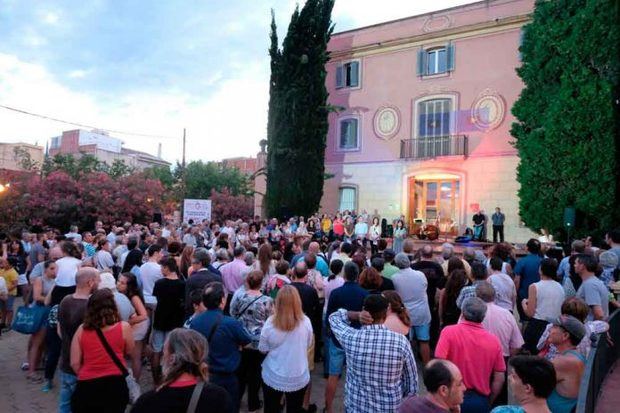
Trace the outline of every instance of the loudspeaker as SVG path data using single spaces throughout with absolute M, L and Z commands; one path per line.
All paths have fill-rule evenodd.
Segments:
M 162 218 L 162 214 L 158 212 L 157 212 L 153 214 L 153 222 L 159 223 L 161 225 L 163 220 Z
M 388 238 L 394 237 L 393 236 L 393 225 L 389 224 L 391 225 L 387 225 L 385 232 L 385 236 Z
M 576 212 L 575 208 L 573 207 L 568 207 L 564 209 L 564 213 L 563 222 L 564 226 L 568 228 L 571 228 L 575 226 Z

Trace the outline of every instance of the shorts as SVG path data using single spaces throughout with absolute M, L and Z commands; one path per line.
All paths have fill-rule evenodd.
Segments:
M 131 326 L 132 328 L 133 337 L 135 341 L 140 341 L 144 340 L 147 335 L 150 326 L 150 322 L 148 318 L 138 323 Z
M 337 346 L 331 338 L 328 342 L 329 350 L 329 359 L 328 374 L 331 376 L 338 376 L 342 374 L 345 361 L 345 352 L 342 348 Z
M 15 296 L 9 295 L 6 301 L 2 300 L 0 300 L 0 310 L 5 310 L 3 311 L 11 312 L 13 311 Z
M 430 323 L 429 323 L 418 326 L 412 326 L 410 332 L 409 336 L 410 340 L 415 340 L 423 342 L 428 342 L 430 339 Z
M 18 286 L 27 285 L 28 283 L 28 278 L 26 274 L 19 274 L 18 277 Z
M 159 353 L 163 351 L 163 347 L 166 339 L 170 332 L 171 331 L 164 331 L 153 329 L 151 332 L 151 346 L 154 352 Z

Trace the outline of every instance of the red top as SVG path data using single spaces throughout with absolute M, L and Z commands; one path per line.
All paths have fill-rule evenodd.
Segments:
M 344 224 L 342 220 L 340 219 L 335 219 L 333 222 L 333 230 L 334 234 L 339 235 L 343 235 L 344 233 Z
M 78 380 L 88 380 L 108 376 L 122 375 L 122 373 L 106 351 L 95 330 L 83 329 L 80 339 L 80 346 L 82 350 L 82 365 L 78 374 Z M 122 332 L 122 323 L 118 322 L 103 333 L 110 346 L 121 361 L 125 365 L 124 354 L 125 343 Z
M 194 377 L 194 378 L 189 379 L 185 380 L 180 380 L 178 379 L 171 383 L 168 387 L 174 388 L 187 387 L 195 385 L 198 383 L 198 379 Z
M 435 352 L 435 357 L 452 361 L 460 370 L 466 387 L 488 397 L 491 392 L 490 379 L 493 372 L 504 372 L 506 368 L 501 345 L 497 337 L 485 330 L 480 323 L 461 320 L 458 324 L 446 327 L 442 331 Z

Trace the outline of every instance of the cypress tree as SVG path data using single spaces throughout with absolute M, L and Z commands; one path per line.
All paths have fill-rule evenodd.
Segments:
M 620 32 L 617 19 L 618 3 L 614 0 L 537 0 L 532 22 L 524 27 L 522 49 L 522 66 L 516 71 L 526 85 L 511 110 L 517 119 L 511 130 L 520 158 L 517 174 L 520 185 L 519 204 L 521 218 L 528 227 L 536 231 L 542 228 L 558 233 L 563 230 L 563 212 L 566 207 L 575 207 L 579 216 L 575 236 L 618 224 L 619 180 L 620 152 L 618 146 L 618 104 Z
M 269 216 L 309 215 L 318 210 L 323 191 L 325 142 L 328 129 L 328 113 L 325 65 L 329 59 L 327 47 L 333 28 L 330 17 L 335 0 L 308 0 L 302 9 L 296 8 L 292 16 L 282 48 L 278 48 L 275 20 L 272 14 L 270 55 L 271 61 L 270 96 L 267 133 L 268 137 L 267 182 L 266 205 Z

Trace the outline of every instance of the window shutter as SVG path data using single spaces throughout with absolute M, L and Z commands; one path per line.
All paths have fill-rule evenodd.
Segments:
M 339 148 L 343 149 L 346 148 L 347 144 L 348 125 L 348 121 L 347 120 L 343 120 L 341 121 L 340 122 L 340 131 L 339 144 Z
M 349 121 L 350 127 L 348 128 L 349 130 L 349 148 L 357 148 L 358 146 L 358 120 L 356 119 L 352 119 Z
M 342 65 L 338 65 L 336 71 L 336 88 L 338 89 L 343 87 L 344 86 L 343 77 L 343 71 L 344 67 Z
M 359 86 L 359 62 L 355 61 L 354 61 L 350 63 L 350 87 L 355 87 Z
M 426 54 L 425 50 L 421 47 L 418 51 L 417 58 L 417 76 L 421 76 L 425 75 L 425 69 L 424 69 L 426 66 L 425 62 L 426 58 Z
M 454 45 L 450 42 L 447 47 L 447 71 L 453 71 L 455 66 L 455 49 Z

